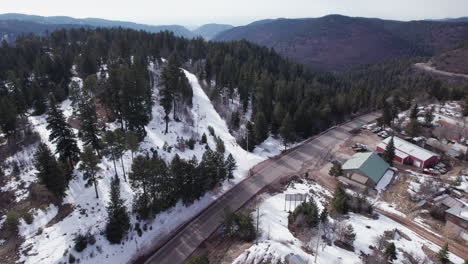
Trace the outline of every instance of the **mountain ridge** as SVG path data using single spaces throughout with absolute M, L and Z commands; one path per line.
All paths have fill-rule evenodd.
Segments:
M 329 15 L 318 18 L 280 19 L 261 21 L 238 27 L 222 32 L 213 39 L 217 41 L 229 41 L 245 39 L 274 49 L 282 55 L 307 65 L 328 70 L 345 70 L 357 66 L 382 62 L 395 58 L 401 58 L 419 56 L 432 56 L 451 48 L 461 41 L 468 39 L 468 22 L 449 22 L 413 21 L 407 22 L 374 18 L 350 17 L 339 15 Z
M 193 38 L 194 34 L 186 28 L 180 25 L 150 25 L 142 24 L 131 22 L 115 20 L 110 20 L 98 18 L 75 18 L 67 16 L 46 16 L 30 15 L 15 13 L 6 13 L 4 14 L 0 14 L 0 20 L 14 20 L 31 22 L 41 24 L 66 24 L 87 25 L 95 27 L 124 27 L 133 29 L 138 30 L 144 30 L 152 33 L 156 33 L 162 31 L 166 31 L 166 30 L 174 32 L 175 35 L 184 37 L 189 38 Z

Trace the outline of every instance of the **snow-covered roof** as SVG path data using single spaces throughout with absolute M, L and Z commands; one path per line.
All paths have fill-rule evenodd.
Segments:
M 397 151 L 401 151 L 405 154 L 410 155 L 424 161 L 434 156 L 439 156 L 439 155 L 435 153 L 423 148 L 409 142 L 397 137 L 394 137 L 394 144 Z M 390 141 L 391 137 L 387 137 L 386 139 L 382 141 L 383 145 L 378 144 L 380 145 L 378 146 L 384 149 L 385 149 L 385 147 L 388 143 Z
M 466 221 L 468 221 L 468 208 L 467 206 L 463 204 L 464 205 L 456 205 L 452 207 L 445 211 L 448 213 L 462 219 Z

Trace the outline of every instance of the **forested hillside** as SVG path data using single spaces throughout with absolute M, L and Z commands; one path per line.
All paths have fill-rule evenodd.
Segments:
M 46 16 L 30 15 L 14 13 L 7 13 L 3 14 L 0 14 L 0 20 L 11 20 L 35 23 L 45 25 L 62 25 L 62 27 L 55 27 L 58 28 L 66 28 L 68 27 L 63 25 L 77 25 L 93 27 L 120 27 L 138 30 L 143 30 L 151 33 L 155 33 L 163 31 L 172 31 L 175 35 L 190 38 L 194 37 L 194 35 L 191 31 L 184 27 L 179 25 L 149 25 L 123 21 L 109 20 L 97 18 L 77 18 L 65 16 Z
M 430 56 L 457 46 L 459 43 L 468 39 L 468 23 L 462 22 L 413 21 L 407 22 L 355 17 L 349 17 L 338 15 L 330 15 L 319 18 L 289 19 L 266 20 L 234 28 L 221 33 L 214 39 L 220 41 L 228 41 L 245 39 L 261 45 L 273 48 L 281 54 L 304 64 L 327 70 L 345 70 L 358 66 L 377 63 L 400 58 L 407 58 L 417 56 Z
M 413 78 L 407 73 L 410 69 L 408 61 L 404 61 L 374 66 L 357 70 L 343 77 L 323 72 L 312 71 L 303 66 L 284 59 L 272 50 L 244 41 L 238 41 L 229 43 L 205 42 L 201 39 L 190 40 L 178 38 L 168 32 L 153 34 L 122 29 L 73 29 L 56 31 L 46 38 L 31 36 L 18 39 L 15 46 L 3 45 L 0 50 L 0 73 L 3 105 L 16 105 L 4 109 L 12 119 L 2 121 L 2 129 L 7 135 L 14 134 L 15 117 L 25 115 L 31 108 L 33 114 L 39 115 L 45 112 L 47 101 L 51 93 L 59 103 L 73 95 L 72 70 L 76 71 L 90 88 L 98 104 L 104 108 L 111 120 L 116 119 L 123 129 L 129 129 L 144 136 L 144 125 L 148 122 L 151 103 L 149 84 L 151 80 L 146 68 L 150 61 L 172 57 L 175 65 L 185 65 L 193 69 L 199 77 L 207 81 L 212 99 L 222 98 L 239 101 L 242 107 L 236 110 L 228 120 L 233 130 L 239 130 L 239 118 L 252 107 L 252 120 L 246 124 L 250 140 L 249 149 L 266 139 L 270 131 L 274 134 L 280 133 L 287 142 L 310 136 L 356 113 L 378 108 L 383 100 L 396 91 L 402 91 L 410 99 L 418 93 L 431 90 L 431 85 L 421 84 L 421 78 Z M 190 94 L 183 96 L 176 96 L 173 105 L 177 110 L 178 101 L 189 104 Z M 104 68 L 108 69 L 109 79 L 97 78 L 96 74 Z M 437 83 L 438 88 L 444 91 L 450 88 Z M 458 93 L 442 93 L 448 98 L 453 94 L 458 97 Z M 378 70 L 376 74 L 367 73 Z M 169 92 L 168 97 L 174 96 Z
M 137 240 L 148 245 L 153 237 L 159 237 L 193 215 L 248 174 L 249 168 L 264 158 L 249 152 L 271 135 L 279 136 L 285 145 L 309 137 L 356 114 L 386 106 L 386 98 L 398 96 L 403 109 L 417 96 L 435 97 L 440 100 L 461 98 L 467 90 L 461 86 L 448 86 L 432 78 L 411 72 L 411 60 L 371 66 L 339 75 L 315 71 L 283 58 L 271 49 L 244 41 L 226 43 L 180 38 L 167 31 L 155 34 L 127 29 L 80 29 L 57 30 L 46 36 L 21 36 L 12 46 L 3 41 L 0 51 L 0 147 L 1 219 L 0 238 L 7 241 L 0 253 L 9 261 L 26 260 L 30 263 L 46 259 L 52 262 L 75 259 L 73 254 L 81 256 L 84 262 L 92 263 L 103 259 L 128 260 L 139 248 Z M 81 253 L 88 244 L 96 251 Z M 131 243 L 125 250 L 120 250 L 120 243 Z M 65 242 L 58 245 L 54 244 L 58 236 Z M 17 240 L 17 232 L 24 240 Z

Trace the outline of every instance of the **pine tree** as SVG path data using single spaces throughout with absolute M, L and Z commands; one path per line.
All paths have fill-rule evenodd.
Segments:
M 124 130 L 119 128 L 114 131 L 116 148 L 115 156 L 120 159 L 121 163 L 122 170 L 125 182 L 127 181 L 126 177 L 125 168 L 123 160 L 123 156 L 126 149 L 126 134 Z
M 330 169 L 329 171 L 329 175 L 334 177 L 338 177 L 343 175 L 342 165 L 338 163 L 334 163 Z
M 226 152 L 225 151 L 225 146 L 224 142 L 221 137 L 217 136 L 219 137 L 216 137 L 216 151 L 222 153 Z
M 0 128 L 3 133 L 9 138 L 10 138 L 8 141 L 10 144 L 11 140 L 10 136 L 14 135 L 16 128 L 16 120 L 17 114 L 16 107 L 14 103 L 9 97 L 5 96 L 2 97 L 0 97 Z
M 325 207 L 322 211 L 320 215 L 320 220 L 323 224 L 324 223 L 328 221 L 328 209 Z
M 418 111 L 418 104 L 415 104 L 413 108 L 411 109 L 410 114 L 410 119 L 417 119 Z
M 206 144 L 207 142 L 207 137 L 205 133 L 204 132 L 201 138 L 200 144 Z
M 139 140 L 138 136 L 135 132 L 131 131 L 127 131 L 125 137 L 125 141 L 126 149 L 129 149 L 131 152 L 132 161 L 134 158 L 134 153 L 138 151 L 139 149 Z
M 173 119 L 177 120 L 178 105 L 180 101 L 184 102 L 190 105 L 193 94 L 192 89 L 184 73 L 180 68 L 180 63 L 177 54 L 172 54 L 169 58 L 167 66 L 163 70 L 161 74 L 161 78 L 163 83 L 163 86 L 160 92 L 161 97 L 160 102 L 164 109 L 165 113 L 166 128 L 165 133 L 169 132 L 168 131 L 169 114 L 173 109 Z
M 254 123 L 254 127 L 255 141 L 258 142 L 263 142 L 268 136 L 268 125 L 265 116 L 263 112 L 257 112 L 257 114 L 255 116 Z
M 288 113 L 282 121 L 282 123 L 279 131 L 281 136 L 283 138 L 283 142 L 286 149 L 287 145 L 287 144 L 293 141 L 293 136 L 294 126 L 293 121 L 289 113 Z
M 84 145 L 91 145 L 98 154 L 100 155 L 101 146 L 99 137 L 100 131 L 96 109 L 94 102 L 85 91 L 83 95 L 78 104 L 79 112 L 78 117 L 81 123 L 80 135 Z
M 63 162 L 67 162 L 71 170 L 74 166 L 74 163 L 79 160 L 80 151 L 77 145 L 75 135 L 70 126 L 66 121 L 65 117 L 62 111 L 58 106 L 55 101 L 55 99 L 51 96 L 49 104 L 48 115 L 46 119 L 48 124 L 46 128 L 50 131 L 49 140 L 56 144 L 56 153 L 60 153 L 60 158 Z
M 332 215 L 342 214 L 346 214 L 348 211 L 348 205 L 347 203 L 349 199 L 348 195 L 347 195 L 343 185 L 340 183 L 338 183 L 331 201 L 331 207 L 330 212 Z
M 104 146 L 106 154 L 113 162 L 115 174 L 115 177 L 118 178 L 118 174 L 116 166 L 116 161 L 119 157 L 120 153 L 120 146 L 119 146 L 114 132 L 112 131 L 108 131 L 104 134 L 103 138 Z
M 385 256 L 387 257 L 387 261 L 390 263 L 394 263 L 392 262 L 397 259 L 396 250 L 395 244 L 392 242 L 387 245 L 385 251 Z
M 447 264 L 450 263 L 449 256 L 448 258 L 449 248 L 447 241 L 438 253 L 437 255 L 437 259 L 443 264 Z
M 230 153 L 227 158 L 225 162 L 225 169 L 227 173 L 227 177 L 229 181 L 230 180 L 234 178 L 234 174 L 233 173 L 237 166 L 236 162 L 231 153 Z
M 45 143 L 41 143 L 38 147 L 37 151 L 34 156 L 34 164 L 37 171 L 38 171 L 36 175 L 41 183 L 45 185 L 47 189 L 60 198 L 63 197 L 68 186 L 69 178 L 66 171 L 63 166 L 59 164 Z
M 431 126 L 432 122 L 434 119 L 434 107 L 429 107 L 431 108 L 427 111 L 425 113 L 424 117 L 425 121 L 425 125 L 429 127 Z
M 111 183 L 110 196 L 110 202 L 108 203 L 107 210 L 108 215 L 105 230 L 106 239 L 107 238 L 111 244 L 116 244 L 120 243 L 127 233 L 130 226 L 130 219 L 128 214 L 127 209 L 123 201 L 120 196 L 120 182 L 118 178 L 113 178 Z
M 384 99 L 382 107 L 383 114 L 382 115 L 382 121 L 384 126 L 391 126 L 392 121 L 393 117 L 392 110 L 390 106 L 388 104 L 385 99 Z
M 356 238 L 356 234 L 352 225 L 350 224 L 348 225 L 347 225 L 344 231 L 343 236 L 343 242 L 348 245 L 351 246 L 353 246 L 353 244 Z
M 141 217 L 147 218 L 149 214 L 151 201 L 150 196 L 150 187 L 151 183 L 154 179 L 155 175 L 155 171 L 154 162 L 147 157 L 140 155 L 134 159 L 132 164 L 131 171 L 129 174 L 129 180 L 132 187 L 137 193 L 138 199 L 134 199 L 141 202 L 136 206 L 136 210 Z M 139 194 L 140 190 L 143 193 Z
M 283 105 L 280 103 L 276 103 L 274 109 L 273 114 L 274 120 L 274 124 L 272 127 L 272 129 L 274 133 L 278 131 L 278 129 L 282 126 L 284 118 L 285 118 L 286 112 L 284 109 Z
M 91 146 L 85 146 L 82 153 L 80 157 L 81 161 L 79 168 L 83 173 L 84 177 L 84 179 L 88 181 L 88 184 L 93 184 L 95 189 L 96 198 L 99 198 L 97 187 L 97 181 L 98 179 L 97 174 L 101 169 L 98 165 L 100 161 L 98 156 L 94 153 L 94 151 Z
M 392 166 L 393 166 L 393 163 L 395 155 L 395 151 L 394 138 L 392 137 L 387 145 L 384 153 L 383 154 L 383 158 L 386 162 Z
M 411 118 L 409 122 L 406 127 L 406 133 L 411 137 L 415 137 L 419 135 L 421 131 L 421 125 L 417 119 L 415 118 Z

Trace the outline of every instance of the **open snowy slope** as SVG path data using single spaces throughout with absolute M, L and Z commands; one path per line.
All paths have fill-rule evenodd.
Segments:
M 152 111 L 153 117 L 146 128 L 147 136 L 140 145 L 140 152 L 144 153 L 152 149 L 157 151 L 166 161 L 170 161 L 176 153 L 182 157 L 188 159 L 195 155 L 199 161 L 204 151 L 204 145 L 196 144 L 193 150 L 187 149 L 182 152 L 174 147 L 170 153 L 162 150 L 164 143 L 173 146 L 177 144 L 177 137 L 183 137 L 187 139 L 193 136 L 200 136 L 204 133 L 208 134 L 208 126 L 212 126 L 217 136 L 221 137 L 225 143 L 226 149 L 226 154 L 231 153 L 237 162 L 238 168 L 235 172 L 235 179 L 230 182 L 225 182 L 221 188 L 207 193 L 199 200 L 187 208 L 180 202 L 174 207 L 160 214 L 152 221 L 141 223 L 142 226 L 147 225 L 147 231 L 140 237 L 134 232 L 130 232 L 127 240 L 123 241 L 122 245 L 111 245 L 102 234 L 104 228 L 107 215 L 105 207 L 109 200 L 110 183 L 114 173 L 113 162 L 104 157 L 99 165 L 102 169 L 98 185 L 99 199 L 95 198 L 94 189 L 86 187 L 81 172 L 75 169 L 74 178 L 70 183 L 64 202 L 75 209 L 63 219 L 58 218 L 60 214 L 56 206 L 52 205 L 45 209 L 33 212 L 35 216 L 33 223 L 28 226 L 22 219 L 20 227 L 20 234 L 26 239 L 19 252 L 22 252 L 20 260 L 26 263 L 56 263 L 67 261 L 70 252 L 83 263 L 125 263 L 148 247 L 152 246 L 165 235 L 190 218 L 198 213 L 235 184 L 247 176 L 247 171 L 253 166 L 266 158 L 245 151 L 236 143 L 234 137 L 230 134 L 225 121 L 218 115 L 207 96 L 202 89 L 196 76 L 189 72 L 184 70 L 193 90 L 193 107 L 191 111 L 196 126 L 191 126 L 184 122 L 171 121 L 169 125 L 169 134 L 164 134 L 163 108 L 158 104 L 158 86 L 154 87 L 155 104 Z M 80 253 L 76 252 L 73 248 L 73 238 L 79 233 L 83 234 L 88 232 L 95 235 L 96 243 Z M 53 152 L 55 148 L 48 140 L 46 115 L 28 118 L 34 127 L 35 131 L 39 133 L 42 141 L 47 143 Z M 131 209 L 133 192 L 128 182 L 121 180 L 121 196 L 126 202 L 127 208 Z M 73 108 L 68 100 L 62 103 L 61 107 L 66 117 L 72 116 Z M 125 170 L 127 174 L 131 167 L 131 154 L 128 150 L 123 157 Z M 31 167 L 28 172 L 22 173 L 21 177 L 30 182 L 34 181 L 35 168 Z M 213 150 L 216 142 L 208 135 L 208 143 Z M 122 166 L 118 163 L 117 170 L 122 179 Z M 158 67 L 151 64 L 153 74 L 157 74 Z M 114 129 L 117 125 L 109 124 L 108 129 Z M 132 215 L 131 224 L 136 223 L 136 219 Z M 51 219 L 57 220 L 51 225 L 47 225 Z M 33 151 L 29 151 L 26 155 L 30 157 Z M 79 142 L 80 148 L 83 143 Z
M 263 199 L 259 206 L 260 214 L 260 220 L 259 225 L 261 234 L 258 245 L 253 245 L 238 257 L 233 264 L 251 264 L 266 263 L 276 264 L 285 263 L 287 256 L 296 255 L 306 263 L 315 263 L 315 255 L 308 254 L 304 249 L 308 247 L 315 251 L 317 243 L 316 235 L 311 236 L 308 243 L 304 243 L 295 237 L 288 228 L 288 203 L 285 211 L 285 194 L 309 194 L 315 201 L 320 211 L 324 208 L 325 197 L 331 197 L 330 193 L 316 182 L 294 183 L 283 192 L 272 195 L 264 194 Z M 348 218 L 345 222 L 352 225 L 356 234 L 356 239 L 354 243 L 354 253 L 338 247 L 325 245 L 323 241 L 319 245 L 318 250 L 317 263 L 324 264 L 332 264 L 337 263 L 350 264 L 363 263 L 359 256 L 361 252 L 367 254 L 371 253 L 370 245 L 375 245 L 375 238 L 385 232 L 397 229 L 408 238 L 397 236 L 388 242 L 394 242 L 397 249 L 397 260 L 393 263 L 404 263 L 403 250 L 412 255 L 423 259 L 425 255 L 422 249 L 423 245 L 436 252 L 441 248 L 429 241 L 424 239 L 404 226 L 382 215 L 376 220 L 358 214 L 350 213 Z M 450 253 L 450 258 L 453 263 L 463 263 L 462 259 Z

